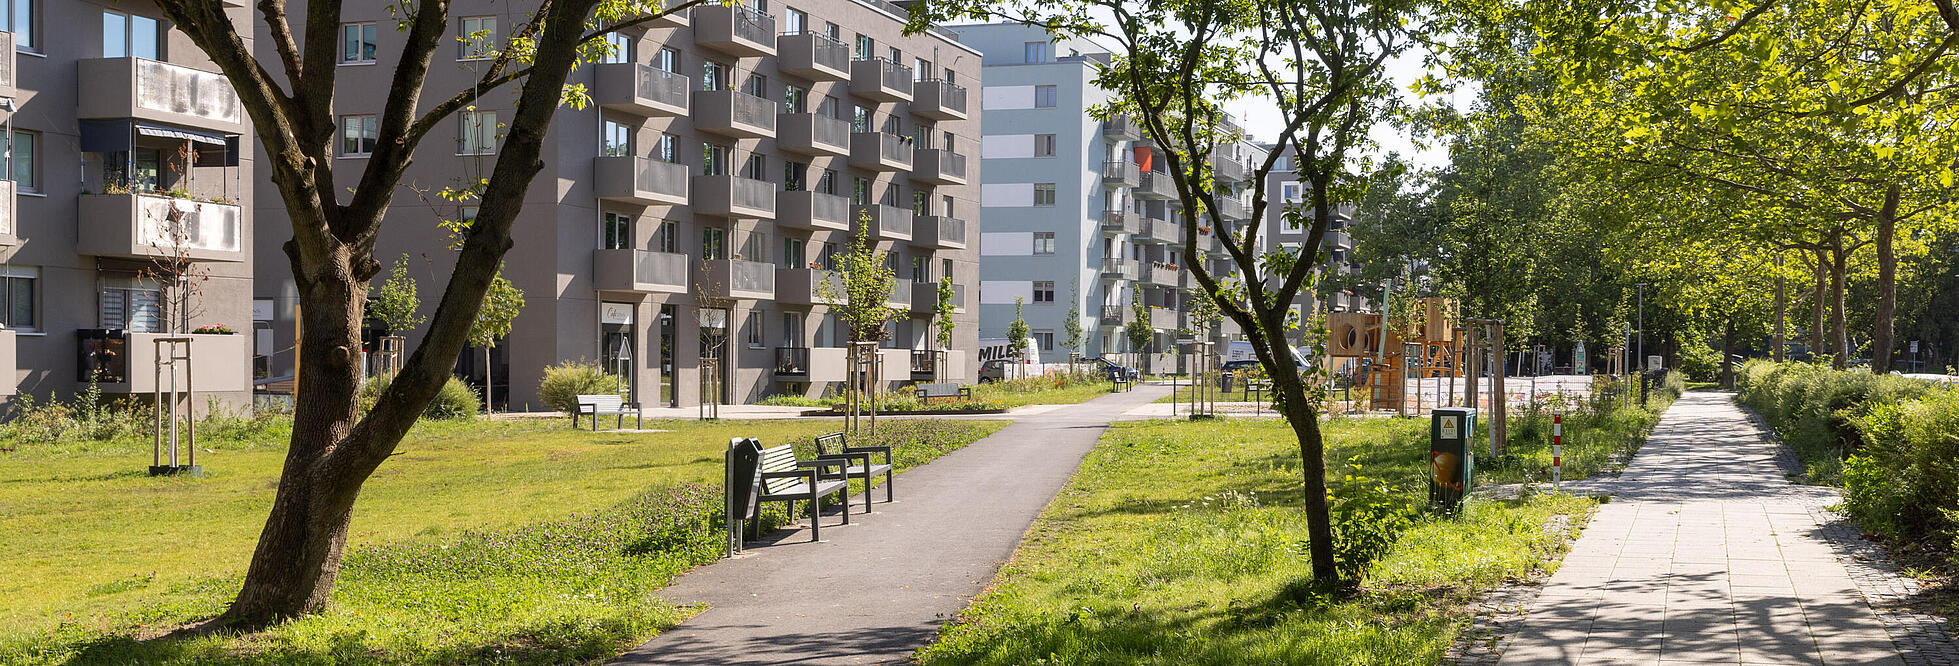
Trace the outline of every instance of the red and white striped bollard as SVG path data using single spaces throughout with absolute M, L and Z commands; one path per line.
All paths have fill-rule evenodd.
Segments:
M 1561 478 L 1562 436 L 1562 414 L 1554 411 L 1553 418 L 1553 436 L 1552 451 L 1553 457 L 1552 472 L 1554 491 L 1558 488 Z

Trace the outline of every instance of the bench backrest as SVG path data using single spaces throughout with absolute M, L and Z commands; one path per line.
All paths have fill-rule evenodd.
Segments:
M 841 432 L 818 436 L 815 441 L 818 456 L 827 456 L 840 454 L 847 445 L 845 434 Z
M 576 401 L 579 406 L 593 406 L 596 411 L 615 411 L 621 408 L 624 399 L 615 394 L 579 394 Z
M 916 385 L 915 388 L 926 396 L 937 397 L 946 397 L 958 395 L 961 387 L 956 383 L 930 383 Z
M 795 471 L 797 467 L 797 459 L 793 447 L 786 445 L 762 449 L 760 456 L 760 470 L 765 473 L 788 471 Z M 764 482 L 765 489 L 770 493 L 784 492 L 802 482 L 794 478 L 766 478 Z

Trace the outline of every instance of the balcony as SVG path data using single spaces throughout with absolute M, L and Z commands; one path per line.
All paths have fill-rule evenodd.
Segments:
M 698 293 L 704 297 L 746 300 L 773 300 L 775 295 L 777 268 L 774 264 L 732 259 L 716 259 L 703 262 L 696 267 Z
M 882 58 L 875 58 L 851 62 L 850 94 L 877 102 L 910 102 L 914 100 L 913 75 L 910 67 Z
M 839 382 L 847 379 L 847 349 L 840 347 L 819 347 L 813 348 L 791 347 L 776 348 L 775 377 L 780 380 L 803 382 Z
M 1250 170 L 1244 163 L 1230 158 L 1213 153 L 1210 158 L 1214 176 L 1216 180 L 1227 182 L 1242 182 L 1246 180 Z
M 777 103 L 754 95 L 734 90 L 694 91 L 694 126 L 697 130 L 740 139 L 771 138 L 776 137 Z
M 962 185 L 968 182 L 966 156 L 948 150 L 920 148 L 914 151 L 913 160 L 912 180 L 941 185 Z
M 18 244 L 16 224 L 16 210 L 15 183 L 10 180 L 0 180 L 0 246 L 10 246 Z
M 684 117 L 689 115 L 689 92 L 692 84 L 688 77 L 643 64 L 627 63 L 603 63 L 594 66 L 593 96 L 595 103 L 604 108 L 645 117 Z
M 1122 210 L 1112 210 L 1104 212 L 1101 224 L 1101 232 L 1111 236 L 1134 235 L 1140 232 L 1140 216 L 1133 212 Z
M 850 206 L 846 197 L 809 191 L 785 191 L 777 194 L 777 212 L 774 225 L 780 230 L 787 229 L 813 231 L 849 231 L 851 227 Z
M 817 156 L 846 156 L 851 154 L 851 127 L 847 121 L 812 113 L 779 114 L 776 147 L 782 151 Z
M 226 134 L 242 134 L 245 130 L 242 105 L 228 79 L 221 74 L 158 61 L 136 58 L 107 58 L 78 60 L 77 118 L 86 120 L 134 118 L 214 131 Z
M 1116 188 L 1135 188 L 1139 183 L 1139 173 L 1137 165 L 1126 160 L 1117 160 L 1115 161 L 1104 161 L 1103 166 L 1102 182 L 1105 187 Z
M 78 208 L 77 253 L 85 255 L 142 259 L 232 262 L 245 260 L 241 248 L 242 225 L 241 208 L 237 205 L 142 194 L 81 195 Z
M 936 376 L 937 362 L 937 351 L 922 349 L 910 350 L 909 370 L 912 380 L 919 381 L 930 380 Z
M 949 217 L 920 215 L 915 217 L 912 245 L 919 247 L 926 247 L 938 249 L 965 249 L 967 241 L 966 221 Z
M 77 381 L 93 381 L 103 393 L 155 393 L 160 386 L 166 389 L 173 385 L 179 390 L 193 389 L 200 392 L 241 392 L 250 390 L 251 336 L 238 334 L 176 334 L 127 332 L 120 329 L 83 329 L 78 331 Z M 158 344 L 159 339 L 189 339 L 190 365 L 174 372 L 157 373 Z M 163 353 L 170 354 L 170 348 L 166 345 Z
M 1177 311 L 1168 308 L 1154 307 L 1149 308 L 1151 328 L 1159 330 L 1174 330 L 1178 328 Z
M 939 283 L 935 281 L 911 283 L 911 310 L 913 314 L 922 315 L 933 315 L 937 312 L 938 291 Z M 965 309 L 965 303 L 963 285 L 953 284 L 952 306 L 955 313 L 963 313 Z
M 685 254 L 629 249 L 600 249 L 594 251 L 594 283 L 597 290 L 647 294 L 666 293 L 688 293 L 688 280 L 690 273 L 690 257 Z
M 1353 297 L 1349 294 L 1345 292 L 1335 292 L 1330 294 L 1329 303 L 1330 307 L 1336 311 L 1345 311 L 1351 309 L 1353 305 Z
M 1240 221 L 1249 219 L 1249 209 L 1242 201 L 1235 197 L 1221 196 L 1216 199 L 1218 205 L 1220 217 L 1227 221 Z
M 875 204 L 853 206 L 852 213 L 853 227 L 868 215 L 868 229 L 873 240 L 909 242 L 912 238 L 913 212 L 909 209 L 892 206 Z
M 1138 261 L 1131 259 L 1104 259 L 1101 264 L 1100 274 L 1105 279 L 1135 280 L 1138 273 Z
M 907 136 L 881 132 L 858 132 L 851 135 L 850 166 L 878 172 L 910 171 L 913 167 L 914 152 Z
M 783 305 L 804 306 L 828 305 L 831 301 L 826 298 L 823 285 L 827 284 L 833 297 L 840 298 L 844 295 L 844 286 L 840 273 L 830 270 L 793 267 L 776 269 L 776 302 Z
M 968 118 L 967 107 L 967 92 L 965 88 L 947 81 L 934 79 L 914 83 L 914 98 L 910 106 L 911 114 L 938 120 L 962 120 Z
M 1115 115 L 1103 121 L 1103 134 L 1105 138 L 1126 141 L 1133 141 L 1142 139 L 1141 127 L 1127 115 Z
M 664 29 L 688 27 L 691 23 L 692 6 L 662 15 L 648 22 L 645 26 L 649 29 Z
M 1184 273 L 1181 268 L 1161 262 L 1148 262 L 1141 265 L 1141 281 L 1154 286 L 1173 288 L 1179 288 L 1183 286 L 1183 277 Z
M 15 395 L 17 388 L 16 334 L 13 330 L 0 329 L 0 397 Z
M 778 38 L 778 70 L 785 74 L 796 76 L 818 82 L 848 80 L 851 75 L 850 47 L 821 33 L 804 32 L 783 35 Z
M 692 177 L 691 209 L 697 214 L 746 219 L 774 219 L 776 208 L 776 185 L 770 182 L 729 175 L 710 175 Z
M 1164 172 L 1145 171 L 1141 173 L 1137 186 L 1132 191 L 1132 196 L 1141 199 L 1150 199 L 1169 200 L 1178 198 L 1175 184 L 1171 176 Z
M 1339 231 L 1329 231 L 1325 233 L 1324 244 L 1328 249 L 1352 249 L 1354 246 L 1352 238 L 1348 233 Z
M 17 96 L 14 37 L 10 32 L 0 32 L 0 97 L 6 97 L 11 98 Z M 9 390 L 11 386 L 0 386 L 0 390 Z M 9 384 L 5 381 L 0 381 L 0 384 Z
M 910 282 L 893 279 L 889 284 L 886 291 L 885 306 L 902 311 L 908 311 L 911 306 L 913 291 Z
M 692 19 L 695 45 L 740 57 L 762 57 L 777 55 L 776 17 L 741 5 L 702 4 L 695 7 Z
M 594 191 L 598 199 L 609 201 L 644 206 L 662 206 L 685 205 L 689 202 L 687 166 L 643 157 L 601 156 L 594 159 Z
M 1125 306 L 1111 305 L 1103 305 L 1097 322 L 1101 326 L 1121 327 L 1126 325 L 1130 320 L 1131 309 Z
M 1143 218 L 1137 240 L 1154 244 L 1176 244 L 1182 242 L 1181 224 L 1163 219 Z

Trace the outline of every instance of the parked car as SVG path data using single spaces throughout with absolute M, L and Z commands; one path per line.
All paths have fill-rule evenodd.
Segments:
M 980 364 L 978 372 L 978 381 L 983 384 L 1007 378 L 1005 368 L 1014 363 L 1011 359 L 989 359 Z

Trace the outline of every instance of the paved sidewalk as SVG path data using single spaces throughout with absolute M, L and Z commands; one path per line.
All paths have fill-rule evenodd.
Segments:
M 1501 658 L 1502 664 L 1645 663 L 1816 664 L 1902 664 L 1899 651 L 1822 532 L 1820 506 L 1837 501 L 1832 489 L 1789 484 L 1776 460 L 1777 446 L 1764 440 L 1727 393 L 1692 392 L 1677 401 L 1615 485 L 1619 496 L 1602 506 L 1526 614 L 1522 628 Z
M 825 541 L 811 544 L 800 530 L 769 546 L 751 544 L 748 555 L 703 567 L 684 576 L 662 594 L 677 602 L 707 604 L 708 610 L 621 657 L 617 664 L 846 664 L 903 663 L 990 582 L 999 566 L 1012 554 L 1032 521 L 1073 474 L 1082 456 L 1091 449 L 1114 416 L 1168 394 L 1168 387 L 1146 386 L 1083 403 L 1015 417 L 1015 422 L 991 436 L 897 477 L 897 503 L 874 503 L 875 513 L 853 515 L 850 527 L 836 526 L 837 516 L 825 516 Z

